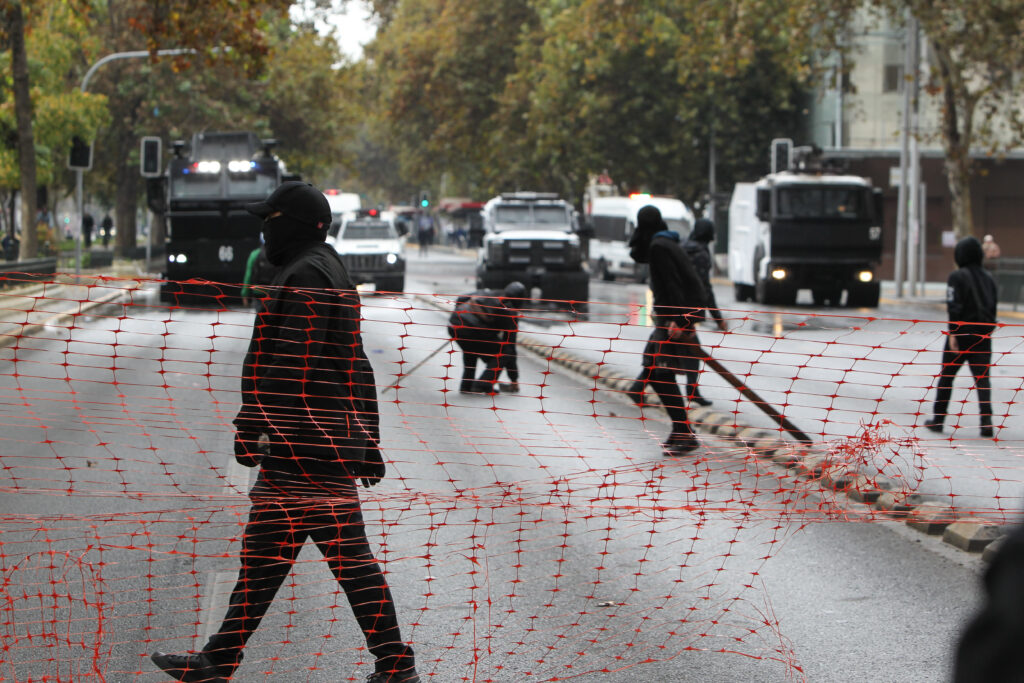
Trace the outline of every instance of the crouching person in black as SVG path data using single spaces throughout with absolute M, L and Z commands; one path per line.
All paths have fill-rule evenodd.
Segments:
M 671 431 L 663 446 L 664 456 L 680 456 L 699 448 L 699 442 L 690 425 L 684 400 L 675 375 L 689 372 L 700 355 L 699 345 L 696 341 L 695 324 L 705 316 L 702 308 L 708 300 L 699 276 L 681 245 L 679 234 L 669 230 L 656 207 L 648 205 L 638 210 L 637 225 L 630 242 L 631 256 L 636 262 L 649 264 L 649 284 L 653 299 L 653 319 L 655 327 L 644 350 L 642 371 L 627 394 L 640 406 L 648 382 L 658 395 L 672 423 Z
M 374 374 L 361 344 L 359 298 L 335 250 L 324 243 L 332 213 L 322 192 L 307 183 L 289 181 L 279 186 L 266 201 L 246 207 L 264 220 L 267 259 L 283 268 L 256 319 L 242 375 L 242 407 L 236 419 L 235 456 L 243 465 L 261 467 L 250 495 L 252 506 L 242 541 L 241 566 L 223 623 L 199 653 L 184 655 L 153 653 L 152 660 L 164 671 L 182 682 L 224 681 L 236 673 L 244 649 L 293 566 L 307 537 L 315 542 L 344 591 L 376 663 L 367 683 L 419 683 L 412 648 L 403 643 L 389 586 L 374 557 L 366 535 L 357 490 L 357 480 L 367 487 L 377 484 L 386 472 L 379 448 L 379 422 Z M 270 439 L 262 454 L 259 442 Z
M 456 301 L 455 309 L 450 317 L 448 330 L 451 337 L 463 352 L 463 374 L 460 386 L 460 393 L 493 393 L 503 368 L 508 372 L 510 383 L 502 388 L 514 392 L 519 391 L 516 340 L 518 329 L 518 317 L 526 301 L 527 291 L 522 283 L 512 282 L 500 293 L 490 290 L 484 290 L 461 296 Z M 480 378 L 476 377 L 477 362 L 482 362 L 485 366 Z

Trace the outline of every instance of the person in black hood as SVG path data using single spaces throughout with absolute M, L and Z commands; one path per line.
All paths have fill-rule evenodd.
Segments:
M 980 243 L 974 236 L 960 239 L 955 248 L 954 257 L 959 268 L 949 275 L 947 285 L 948 332 L 943 352 L 933 416 L 923 424 L 930 431 L 941 433 L 951 395 L 954 378 L 960 366 L 966 362 L 973 376 L 978 395 L 981 435 L 987 438 L 993 436 L 989 372 L 991 360 L 991 335 L 996 326 L 997 286 L 991 275 L 982 267 L 983 251 Z
M 460 393 L 494 393 L 498 380 L 503 369 L 507 371 L 510 383 L 499 388 L 514 393 L 519 392 L 517 354 L 518 319 L 521 310 L 528 301 L 528 292 L 522 283 L 515 281 L 506 286 L 503 291 L 481 290 L 460 296 L 450 317 L 448 330 L 451 337 L 463 352 L 463 375 L 460 385 Z M 484 363 L 484 369 L 480 377 L 476 378 L 476 369 L 479 362 Z
M 653 319 L 655 326 L 644 350 L 642 371 L 627 393 L 633 401 L 642 406 L 644 390 L 649 382 L 658 395 L 672 422 L 672 429 L 663 446 L 663 453 L 668 456 L 684 455 L 699 447 L 699 442 L 688 420 L 686 407 L 675 374 L 688 372 L 701 353 L 694 330 L 695 324 L 702 319 L 707 296 L 699 275 L 681 245 L 678 233 L 669 230 L 656 207 L 649 205 L 639 209 L 636 227 L 630 241 L 630 253 L 635 262 L 649 264 L 649 284 L 653 298 Z
M 696 221 L 688 239 L 683 246 L 703 284 L 706 295 L 704 312 L 709 312 L 721 331 L 727 331 L 727 326 L 718 307 L 710 279 L 712 264 L 712 258 L 708 244 L 714 239 L 714 224 L 708 218 L 701 218 Z M 702 406 L 709 406 L 712 402 L 701 396 L 698 386 L 698 380 L 700 372 L 700 359 L 694 358 L 693 367 L 687 371 L 687 400 Z M 700 343 L 695 336 L 695 343 Z
M 256 319 L 242 374 L 242 406 L 235 420 L 235 457 L 242 465 L 261 467 L 250 493 L 252 505 L 242 541 L 240 570 L 223 623 L 198 654 L 180 655 L 155 652 L 151 659 L 164 671 L 180 681 L 222 681 L 233 675 L 242 660 L 242 652 L 295 563 L 307 538 L 314 540 L 346 595 L 376 663 L 367 683 L 419 683 L 412 648 L 403 643 L 389 586 L 374 557 L 365 532 L 356 482 L 368 487 L 379 482 L 386 472 L 379 446 L 379 420 L 374 373 L 362 347 L 359 297 L 336 251 L 324 242 L 332 216 L 325 195 L 309 184 L 291 180 L 280 185 L 265 201 L 245 207 L 263 220 L 267 259 L 282 269 L 270 286 Z

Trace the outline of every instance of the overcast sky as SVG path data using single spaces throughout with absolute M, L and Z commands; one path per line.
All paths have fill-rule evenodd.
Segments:
M 325 32 L 330 31 L 334 32 L 343 53 L 351 59 L 356 60 L 362 56 L 362 46 L 371 40 L 375 34 L 375 28 L 370 20 L 370 11 L 363 2 L 346 2 L 346 12 L 336 12 L 330 15 L 327 25 L 318 24 L 318 28 Z M 302 16 L 305 11 L 301 2 L 292 6 L 293 17 Z

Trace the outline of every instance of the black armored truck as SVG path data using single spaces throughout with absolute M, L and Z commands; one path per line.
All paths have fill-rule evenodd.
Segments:
M 150 209 L 165 216 L 167 227 L 166 257 L 161 299 L 166 302 L 204 302 L 217 306 L 234 305 L 239 302 L 247 261 L 251 252 L 260 246 L 261 220 L 245 210 L 245 204 L 263 200 L 283 181 L 298 179 L 297 175 L 289 175 L 283 163 L 273 154 L 274 140 L 260 140 L 253 132 L 204 132 L 193 135 L 190 146 L 183 141 L 173 142 L 173 153 L 164 175 L 147 180 L 147 196 Z

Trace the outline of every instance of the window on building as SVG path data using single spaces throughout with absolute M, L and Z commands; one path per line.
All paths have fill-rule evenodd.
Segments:
M 903 91 L 904 83 L 904 67 L 900 64 L 889 64 L 884 66 L 883 87 L 883 93 L 898 93 Z

